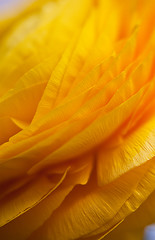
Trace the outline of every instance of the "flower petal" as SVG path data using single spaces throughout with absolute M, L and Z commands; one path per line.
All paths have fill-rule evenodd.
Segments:
M 150 119 L 152 120 L 146 122 L 145 124 L 140 127 L 135 131 L 130 133 L 125 136 L 121 135 L 121 129 L 117 136 L 113 135 L 107 144 L 107 147 L 102 145 L 97 152 L 97 163 L 98 181 L 100 185 L 106 184 L 112 181 L 120 176 L 124 173 L 132 169 L 136 166 L 138 166 L 151 159 L 155 154 L 155 118 Z M 113 143 L 112 145 L 111 140 Z
M 74 166 L 71 166 L 68 170 L 67 174 L 63 178 L 60 183 L 56 185 L 56 187 L 45 196 L 43 197 L 41 201 L 37 202 L 37 204 L 27 211 L 22 212 L 22 214 L 17 217 L 12 221 L 0 228 L 0 236 L 4 238 L 2 239 L 9 240 L 10 238 L 18 240 L 24 240 L 28 238 L 33 232 L 43 225 L 46 220 L 48 219 L 55 209 L 57 209 L 64 199 L 74 187 L 74 186 L 78 184 L 82 184 L 82 185 L 87 183 L 92 169 L 92 160 L 90 156 L 86 164 L 82 161 Z M 52 186 L 52 182 L 54 172 L 58 171 L 59 175 L 60 168 L 56 169 L 56 167 L 54 171 L 49 169 L 48 174 L 49 178 L 51 181 L 51 188 Z M 41 181 L 39 187 L 43 190 L 47 186 L 43 186 L 43 184 Z M 37 189 L 37 191 L 42 191 L 35 188 L 35 193 Z M 20 199 L 22 201 L 22 195 Z M 32 198 L 32 193 L 30 198 Z M 24 199 L 22 203 L 26 200 Z
M 0 222 L 0 226 L 2 226 L 16 218 L 36 205 L 50 194 L 60 185 L 64 178 L 66 174 L 66 171 L 61 177 L 61 175 L 56 177 L 56 179 L 52 179 L 52 180 L 49 179 L 45 176 L 41 176 L 37 178 L 30 180 L 23 188 L 23 186 L 18 190 L 14 193 L 14 192 L 7 196 L 2 199 L 1 198 L 0 207 L 1 217 Z M 6 186 L 4 187 L 7 187 L 7 183 Z
M 141 240 L 143 237 L 144 230 L 145 226 L 149 225 L 155 222 L 155 212 L 153 211 L 155 208 L 155 190 L 139 208 L 133 213 L 124 220 L 124 222 L 119 225 L 115 230 L 105 237 L 105 240 L 113 240 L 117 239 L 122 240 L 126 240 L 130 239 L 137 240 Z
M 142 92 L 140 91 L 139 93 L 135 95 L 130 98 L 124 103 L 122 104 L 112 111 L 106 114 L 101 115 L 101 116 L 94 121 L 90 126 L 81 131 L 81 129 L 79 134 L 76 134 L 76 136 L 71 138 L 71 140 L 69 141 L 61 147 L 58 148 L 58 150 L 54 151 L 41 161 L 34 166 L 30 171 L 32 172 L 30 173 L 37 171 L 41 168 L 51 164 L 53 164 L 74 158 L 96 147 L 103 142 L 109 138 L 111 134 L 119 128 L 123 122 L 125 122 L 131 114 L 134 108 L 136 102 L 138 102 L 140 95 L 141 97 Z M 84 124 L 88 117 L 83 119 L 82 118 L 81 124 L 82 126 L 80 126 L 80 121 L 76 122 L 74 122 L 78 124 L 75 129 L 75 124 L 73 124 L 73 129 L 71 128 L 72 124 L 67 131 L 67 134 L 72 134 L 73 132 L 78 130 L 78 128 L 82 128 Z M 90 120 L 90 115 L 89 117 L 89 122 Z
M 73 190 L 60 206 L 43 225 L 40 229 L 33 234 L 30 239 L 34 239 L 38 240 L 43 239 L 61 239 L 65 240 L 72 239 L 81 239 L 80 237 L 84 238 L 89 239 L 94 235 L 101 236 L 108 231 L 115 225 L 122 220 L 128 215 L 132 212 L 136 210 L 139 206 L 148 196 L 154 189 L 155 185 L 155 181 L 154 174 L 155 174 L 154 159 L 141 166 L 136 168 L 132 171 L 113 182 L 101 188 L 98 188 L 95 183 L 93 177 L 89 185 L 82 187 L 78 187 Z

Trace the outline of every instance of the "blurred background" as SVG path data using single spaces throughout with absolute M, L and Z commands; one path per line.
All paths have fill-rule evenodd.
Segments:
M 0 0 L 0 19 L 4 19 L 10 17 L 10 15 L 12 16 L 16 13 L 21 11 L 21 10 L 32 2 L 36 0 Z

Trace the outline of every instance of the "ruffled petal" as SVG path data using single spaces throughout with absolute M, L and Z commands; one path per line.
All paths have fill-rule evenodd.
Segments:
M 22 183 L 21 186 L 17 183 L 10 187 L 10 191 L 12 191 L 12 196 L 13 194 L 16 196 L 14 203 L 12 198 L 10 207 L 15 205 L 15 201 L 19 210 L 21 205 L 24 206 L 24 202 L 27 204 L 33 201 L 35 196 L 42 192 L 43 194 L 48 187 L 48 182 L 50 183 L 49 187 L 52 188 L 49 192 L 42 197 L 39 201 L 34 204 L 32 208 L 27 209 L 16 216 L 17 217 L 2 227 L 0 229 L 0 235 L 3 239 L 8 240 L 11 238 L 18 240 L 24 240 L 28 238 L 33 232 L 43 225 L 45 221 L 49 218 L 53 211 L 59 207 L 65 198 L 74 187 L 75 185 L 80 184 L 84 185 L 88 182 L 92 168 L 92 157 L 90 156 L 86 164 L 83 159 L 80 159 L 80 163 L 78 163 L 74 166 L 70 166 L 65 174 L 59 182 L 58 184 L 56 181 L 57 180 L 56 176 L 62 176 L 62 174 L 66 168 L 65 166 L 58 167 L 54 169 L 49 169 L 48 173 L 46 173 L 47 178 L 43 178 L 43 177 L 38 180 L 38 184 L 39 189 L 35 187 L 36 188 L 32 189 L 34 186 L 32 181 L 28 181 L 29 187 L 29 198 L 26 198 L 25 186 L 23 184 L 27 183 L 25 182 Z M 8 211 L 9 217 L 14 210 L 15 213 L 15 209 L 9 208 L 9 201 L 5 203 L 7 206 L 6 210 Z M 22 190 L 18 190 L 19 194 L 19 199 L 17 199 L 17 190 L 19 187 L 24 190 Z M 8 192 L 5 193 L 6 196 L 5 199 L 8 199 Z M 6 207 L 3 204 L 2 213 Z M 21 191 L 24 193 L 21 195 Z M 32 190 L 34 191 L 31 193 Z
M 50 194 L 60 185 L 64 178 L 66 173 L 64 173 L 63 176 L 58 176 L 52 179 L 49 178 L 45 176 L 38 176 L 37 178 L 33 179 L 33 178 L 28 181 L 25 185 L 13 192 L 7 195 L 3 198 L 1 199 L 0 206 L 1 217 L 0 226 L 2 226 L 11 221 L 32 208 L 45 198 Z M 7 184 L 6 183 L 3 187 L 7 188 Z
M 155 171 L 154 166 L 154 159 L 151 161 L 143 165 L 124 175 L 115 181 L 99 189 L 93 179 L 87 186 L 75 188 L 68 196 L 62 204 L 51 216 L 43 225 L 39 230 L 33 233 L 30 239 L 61 239 L 65 240 L 70 239 L 91 239 L 91 236 L 98 238 L 104 235 L 112 228 L 126 217 L 132 212 L 136 210 L 139 206 L 149 195 L 154 190 L 155 184 L 155 180 L 154 175 Z
M 114 231 L 107 235 L 104 239 L 107 240 L 116 240 L 114 239 L 126 240 L 131 239 L 136 240 L 140 240 L 142 239 L 144 234 L 144 230 L 145 226 L 149 225 L 155 222 L 155 212 L 153 211 L 155 207 L 155 190 L 139 208 L 133 213 L 124 220 L 124 222 L 119 225 Z

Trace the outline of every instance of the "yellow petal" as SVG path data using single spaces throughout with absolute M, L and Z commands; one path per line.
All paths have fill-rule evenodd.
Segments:
M 61 203 L 71 190 L 72 190 L 73 186 L 71 185 L 67 186 L 63 185 L 62 186 L 55 190 L 47 197 L 31 209 L 28 211 L 23 213 L 15 219 L 7 224 L 0 228 L 0 235 L 3 239 L 8 240 L 11 238 L 13 239 L 20 240 L 24 240 L 28 238 L 33 232 L 34 231 L 43 224 L 52 213 Z
M 21 130 L 21 128 L 16 124 L 15 123 L 11 118 L 6 116 L 7 117 L 0 117 L 0 131 L 1 135 L 0 140 L 0 144 L 4 144 L 3 143 L 8 141 L 11 136 L 15 134 Z
M 45 176 L 41 176 L 31 180 L 24 186 L 23 186 L 16 191 L 16 193 L 10 193 L 10 195 L 6 196 L 2 199 L 1 198 L 0 209 L 1 214 L 0 221 L 0 226 L 2 226 L 11 221 L 32 208 L 49 195 L 60 185 L 64 178 L 66 174 L 65 172 L 62 176 L 57 176 L 57 178 L 53 181 L 49 179 Z M 7 182 L 5 187 L 7 188 Z
M 13 47 L 9 53 L 4 56 L 0 66 L 1 86 L 0 92 L 0 96 L 13 86 L 17 80 L 15 74 L 15 79 L 10 80 L 12 73 L 16 68 L 20 69 L 20 65 L 23 64 L 23 59 L 26 60 L 32 55 L 39 56 L 40 54 L 42 60 L 52 55 L 53 57 L 56 53 L 56 57 L 60 57 L 66 46 L 70 40 L 70 36 L 75 33 L 75 29 L 79 29 L 82 25 L 86 18 L 87 13 L 91 6 L 92 2 L 87 0 L 85 1 L 78 1 L 72 0 L 74 1 L 67 1 L 62 8 L 61 6 L 59 14 L 55 20 L 51 19 L 47 23 L 40 26 L 33 31 L 33 33 L 27 36 L 21 41 L 19 42 L 17 46 Z M 49 34 L 52 30 L 52 34 L 50 36 Z M 50 12 L 48 12 L 48 16 L 50 16 Z M 30 64 L 33 68 L 32 64 Z M 56 30 L 59 29 L 59 31 Z
M 61 239 L 65 240 L 72 239 L 80 239 L 80 237 L 84 237 L 90 240 L 92 235 L 99 237 L 103 236 L 103 233 L 108 231 L 132 212 L 136 210 L 139 206 L 148 196 L 154 189 L 155 185 L 154 172 L 155 174 L 154 162 L 154 158 L 153 160 L 137 168 L 113 182 L 101 188 L 97 188 L 94 177 L 87 186 L 78 187 L 73 190 L 64 201 L 62 204 L 51 216 L 43 225 L 40 229 L 33 233 L 30 239 Z
M 155 205 L 155 190 L 138 209 L 124 220 L 124 222 L 119 225 L 116 229 L 104 238 L 106 240 L 116 240 L 114 239 L 125 240 L 131 239 L 136 240 L 140 240 L 143 238 L 144 234 L 144 229 L 146 226 L 151 224 L 155 222 L 155 211 L 154 213 Z
M 55 181 L 56 186 L 38 202 L 31 208 L 23 212 L 19 215 L 12 221 L 0 228 L 0 236 L 4 238 L 2 239 L 9 240 L 10 238 L 18 240 L 24 240 L 28 238 L 33 232 L 43 225 L 46 220 L 50 217 L 54 210 L 58 208 L 65 198 L 73 188 L 77 184 L 86 184 L 88 181 L 92 167 L 92 160 L 90 156 L 87 162 L 88 164 L 84 163 L 84 159 L 80 159 L 80 165 L 78 162 L 75 166 L 71 166 L 68 170 L 67 175 L 66 173 L 57 185 L 56 180 L 53 174 L 55 172 L 56 174 L 57 169 L 53 170 L 53 169 L 49 170 L 47 174 L 51 187 Z M 34 193 L 30 195 L 28 200 L 30 201 L 35 192 L 37 193 L 41 191 L 45 191 L 46 185 L 44 185 L 44 181 L 39 181 L 40 185 L 38 186 L 42 189 L 34 188 Z M 22 200 L 22 195 L 19 195 L 23 205 L 26 199 Z M 12 186 L 11 190 L 14 191 L 13 186 Z M 57 171 L 61 171 L 59 167 Z M 6 199 L 9 197 L 6 195 Z M 59 177 L 61 174 L 59 172 Z M 17 206 L 19 207 L 19 202 Z M 32 184 L 31 182 L 28 184 Z M 14 194 L 17 192 L 13 192 Z M 44 179 L 39 179 L 42 180 Z M 18 186 L 19 188 L 19 183 Z M 8 205 L 7 208 L 8 210 Z M 11 215 L 11 210 L 10 213 Z
M 105 145 L 101 145 L 97 154 L 97 164 L 98 180 L 100 185 L 109 183 L 131 169 L 142 164 L 146 161 L 150 160 L 155 154 L 155 118 L 148 121 L 143 125 L 134 131 L 126 135 L 125 136 L 121 135 L 121 129 L 117 135 L 113 135 Z
M 130 116 L 132 111 L 133 111 L 135 104 L 139 99 L 140 95 L 141 97 L 142 92 L 140 91 L 139 93 L 130 98 L 124 103 L 119 106 L 112 111 L 106 114 L 101 115 L 101 116 L 94 121 L 89 127 L 87 127 L 83 130 L 83 126 L 85 126 L 85 122 L 86 120 L 90 122 L 90 116 L 86 118 L 86 116 L 81 122 L 78 118 L 78 120 L 77 124 L 70 125 L 69 129 L 66 131 L 70 139 L 70 137 L 73 133 L 74 130 L 74 134 L 80 130 L 80 132 L 78 135 L 77 133 L 75 137 L 72 137 L 70 141 L 69 141 L 57 150 L 50 154 L 31 169 L 33 173 L 33 171 L 37 171 L 41 168 L 48 165 L 53 164 L 74 158 L 90 150 L 105 141 L 112 133 L 118 129 L 125 120 Z M 55 140 L 53 137 L 53 142 L 54 144 Z M 65 132 L 64 137 L 67 137 Z M 89 124 L 86 121 L 87 125 Z M 73 126 L 73 129 L 70 127 Z M 81 131 L 81 127 L 82 129 L 83 131 Z M 53 143 L 52 146 L 54 146 Z

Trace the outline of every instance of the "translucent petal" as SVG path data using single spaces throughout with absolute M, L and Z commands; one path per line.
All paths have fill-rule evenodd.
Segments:
M 132 133 L 128 134 L 124 137 L 121 134 L 121 130 L 109 140 L 109 143 L 107 143 L 107 146 L 103 145 L 102 144 L 97 152 L 97 166 L 98 178 L 99 184 L 103 185 L 108 183 L 136 166 L 138 166 L 151 159 L 155 154 L 155 145 L 154 147 L 155 141 L 155 119 L 153 118 L 144 125 Z
M 65 172 L 63 176 L 59 176 L 58 175 L 56 179 L 49 180 L 46 176 L 41 176 L 35 179 L 30 180 L 25 186 L 23 186 L 16 191 L 7 196 L 2 199 L 1 200 L 0 208 L 1 216 L 0 226 L 2 226 L 16 218 L 36 205 L 49 195 L 60 185 L 64 178 L 66 173 Z M 7 187 L 7 183 L 6 186 L 4 187 Z
M 33 233 L 30 239 L 34 239 L 34 238 L 38 240 L 43 238 L 46 239 L 61 239 L 65 240 L 70 239 L 80 239 L 80 237 L 84 237 L 90 240 L 92 235 L 103 236 L 103 233 L 113 227 L 119 222 L 124 219 L 127 215 L 136 210 L 139 206 L 148 196 L 154 189 L 155 185 L 154 170 L 155 172 L 154 163 L 154 158 L 153 160 L 132 171 L 118 179 L 112 183 L 107 185 L 102 188 L 97 188 L 94 177 L 92 180 L 87 186 L 75 188 L 69 195 L 62 204 L 51 216 L 39 230 Z
M 125 219 L 123 223 L 122 223 L 112 232 L 103 239 L 108 240 L 116 240 L 114 239 L 126 240 L 131 239 L 136 240 L 140 240 L 143 238 L 144 232 L 144 228 L 148 225 L 153 224 L 155 221 L 155 213 L 153 210 L 155 207 L 155 190 L 139 208 L 133 213 Z
M 34 171 L 38 170 L 44 166 L 55 163 L 62 162 L 65 160 L 71 159 L 84 153 L 90 150 L 103 142 L 115 131 L 125 122 L 130 115 L 133 110 L 135 103 L 139 98 L 142 93 L 143 92 L 140 92 L 136 95 L 135 95 L 122 104 L 117 108 L 107 114 L 106 114 L 102 116 L 102 115 L 98 118 L 88 127 L 82 131 L 69 141 L 57 150 L 50 154 L 44 159 L 34 166 L 32 171 Z M 70 126 L 70 129 L 66 132 L 69 134 L 73 132 L 73 131 Z M 80 128 L 79 119 L 78 121 L 78 125 Z M 83 121 L 80 123 L 83 125 Z
M 36 230 L 48 219 L 55 209 L 59 207 L 59 206 L 76 184 L 86 184 L 88 181 L 92 167 L 92 160 L 90 156 L 89 159 L 85 165 L 81 159 L 79 164 L 74 165 L 76 166 L 71 166 L 68 170 L 67 175 L 63 177 L 63 180 L 47 195 L 39 202 L 30 209 L 24 212 L 19 216 L 12 221 L 0 228 L 0 236 L 7 240 L 11 238 L 19 240 L 23 240 L 27 238 Z M 53 180 L 56 180 L 52 172 L 60 171 L 60 168 L 56 169 L 55 170 L 51 169 L 46 174 L 51 182 L 51 188 Z M 47 188 L 47 185 L 43 186 L 44 181 L 43 183 L 40 183 L 40 187 Z M 66 169 L 66 166 L 63 167 Z M 31 196 L 32 198 L 32 193 Z M 21 198 L 22 200 L 22 195 Z

